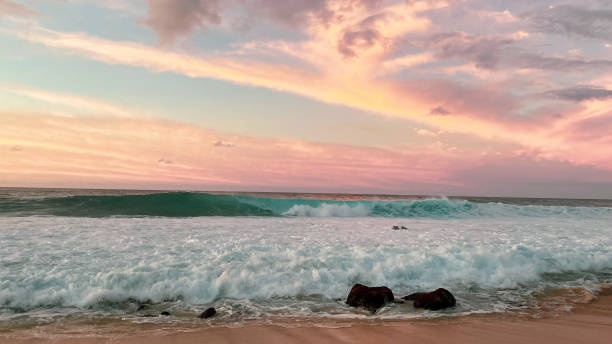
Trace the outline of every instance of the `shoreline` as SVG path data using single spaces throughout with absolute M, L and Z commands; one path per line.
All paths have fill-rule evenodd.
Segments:
M 605 288 L 596 299 L 574 305 L 574 309 L 568 312 L 544 314 L 540 319 L 530 315 L 509 313 L 495 314 L 479 314 L 465 316 L 407 320 L 383 320 L 379 319 L 347 321 L 338 322 L 336 326 L 329 326 L 329 323 L 305 322 L 297 326 L 290 326 L 288 322 L 284 324 L 266 324 L 259 321 L 248 322 L 240 327 L 217 326 L 187 329 L 173 329 L 169 326 L 145 329 L 142 325 L 123 325 L 130 330 L 126 332 L 119 331 L 117 324 L 112 324 L 102 333 L 87 333 L 87 326 L 82 324 L 80 328 L 62 327 L 63 331 L 53 331 L 53 325 L 45 325 L 26 330 L 16 330 L 9 333 L 0 333 L 0 341 L 4 343 L 28 344 L 47 343 L 88 344 L 108 343 L 131 344 L 159 343 L 192 344 L 205 342 L 212 343 L 350 343 L 366 342 L 389 343 L 411 341 L 422 343 L 525 343 L 529 342 L 546 343 L 608 343 L 612 335 L 612 289 Z

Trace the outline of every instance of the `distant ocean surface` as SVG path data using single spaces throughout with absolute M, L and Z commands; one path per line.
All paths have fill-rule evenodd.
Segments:
M 228 324 L 270 317 L 365 318 L 417 318 L 569 307 L 568 295 L 579 299 L 597 294 L 602 284 L 612 282 L 612 200 L 591 200 L 320 194 L 222 193 L 0 188 L 0 328 L 62 321 L 68 319 L 96 319 L 108 317 L 130 322 L 196 322 L 200 311 L 214 305 L 219 313 L 212 323 Z M 389 286 L 398 298 L 413 292 L 445 287 L 457 297 L 457 306 L 443 311 L 423 311 L 406 304 L 391 304 L 372 315 L 349 307 L 343 302 L 354 283 Z M 172 314 L 168 317 L 157 317 L 163 310 Z M 407 228 L 392 230 L 393 225 Z

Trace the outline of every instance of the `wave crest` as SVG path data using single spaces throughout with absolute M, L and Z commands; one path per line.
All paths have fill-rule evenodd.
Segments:
M 268 198 L 236 195 L 224 195 L 184 192 L 172 192 L 140 195 L 89 196 L 76 196 L 35 199 L 0 198 L 0 216 L 20 216 L 45 215 L 79 217 L 146 216 L 174 217 L 223 216 L 285 216 L 308 217 L 386 217 L 409 218 L 453 218 L 527 216 L 571 216 L 608 217 L 612 216 L 612 208 L 526 205 L 515 205 L 499 203 L 479 203 L 456 199 L 437 198 L 418 200 L 384 201 L 346 201 L 307 199 Z

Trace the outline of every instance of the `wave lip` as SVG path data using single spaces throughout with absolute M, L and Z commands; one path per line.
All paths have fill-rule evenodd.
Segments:
M 77 217 L 146 216 L 157 217 L 241 216 L 337 217 L 365 217 L 432 218 L 441 219 L 454 218 L 526 216 L 530 217 L 565 216 L 612 217 L 612 208 L 563 206 L 517 205 L 498 203 L 479 203 L 458 199 L 436 198 L 413 200 L 384 201 L 376 200 L 342 201 L 334 200 L 271 198 L 237 195 L 228 195 L 186 192 L 169 192 L 134 195 L 85 195 L 31 199 L 7 198 L 0 198 L 0 216 L 22 216 L 43 215 Z

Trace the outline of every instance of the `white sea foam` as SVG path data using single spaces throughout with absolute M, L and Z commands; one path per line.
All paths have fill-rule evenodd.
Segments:
M 608 281 L 612 275 L 612 227 L 608 218 L 486 218 L 439 220 L 430 219 L 338 218 L 240 218 L 218 217 L 190 218 L 101 218 L 30 217 L 26 218 L 0 218 L 0 245 L 2 252 L 0 267 L 0 315 L 42 308 L 76 307 L 95 310 L 124 311 L 130 300 L 156 303 L 176 300 L 186 308 L 213 303 L 237 314 L 350 314 L 343 304 L 333 300 L 345 297 L 352 284 L 387 285 L 398 295 L 445 286 L 457 295 L 459 305 L 455 312 L 487 312 L 512 307 L 521 307 L 533 293 L 544 288 L 594 284 Z M 334 205 L 327 208 L 293 207 L 291 211 L 309 216 L 346 216 L 369 209 Z M 415 316 L 414 310 L 391 307 L 382 311 L 382 316 Z M 404 225 L 408 230 L 392 231 L 392 225 Z
M 451 200 L 444 198 L 433 199 L 398 201 L 357 201 L 349 202 L 327 201 L 316 201 L 305 204 L 292 204 L 288 210 L 282 208 L 287 206 L 287 202 L 279 201 L 280 204 L 267 203 L 268 208 L 277 214 L 300 217 L 385 217 L 408 218 L 432 218 L 437 219 L 486 217 L 484 218 L 517 217 L 548 217 L 579 218 L 606 218 L 612 221 L 612 208 L 600 207 L 545 206 L 539 205 L 518 205 L 499 203 L 476 203 L 463 200 Z M 258 204 L 261 199 L 254 198 L 249 200 L 249 204 Z
M 369 206 L 363 203 L 359 203 L 355 205 L 323 203 L 317 206 L 303 205 L 294 205 L 287 211 L 281 215 L 304 217 L 366 217 L 372 215 L 372 206 Z

